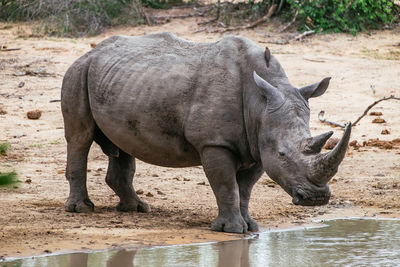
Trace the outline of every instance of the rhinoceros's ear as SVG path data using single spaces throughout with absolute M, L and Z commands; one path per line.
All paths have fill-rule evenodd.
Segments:
M 279 106 L 284 102 L 284 98 L 282 93 L 275 87 L 262 78 L 254 71 L 253 73 L 253 77 L 256 84 L 260 90 L 262 95 L 263 95 L 267 98 L 267 102 L 270 107 L 272 108 L 278 106 Z
M 324 94 L 327 89 L 328 88 L 331 77 L 326 77 L 328 78 L 325 78 L 320 82 L 307 86 L 300 88 L 299 90 L 301 94 L 304 98 L 308 100 L 309 98 L 321 96 L 323 94 Z

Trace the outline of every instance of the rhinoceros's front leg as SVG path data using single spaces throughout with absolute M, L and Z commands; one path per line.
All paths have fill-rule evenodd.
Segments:
M 116 208 L 121 211 L 130 211 L 149 212 L 150 208 L 147 203 L 140 200 L 135 191 L 132 184 L 133 178 L 135 171 L 135 159 L 131 156 L 120 150 L 118 157 L 109 157 L 109 162 L 108 169 L 106 177 L 106 182 L 114 191 L 120 198 L 120 202 Z
M 205 173 L 209 181 L 216 198 L 219 212 L 217 217 L 211 225 L 212 230 L 237 233 L 246 233 L 248 228 L 247 224 L 243 218 L 240 211 L 240 207 L 239 188 L 236 180 L 237 162 L 233 154 L 228 149 L 217 147 L 207 147 L 203 149 L 202 158 L 202 162 Z
M 258 231 L 258 225 L 256 221 L 250 216 L 248 209 L 251 192 L 254 185 L 259 179 L 263 172 L 262 168 L 260 164 L 256 164 L 256 165 L 246 170 L 238 171 L 237 176 L 237 182 L 239 186 L 240 200 L 240 208 L 242 216 L 246 222 L 248 226 L 248 231 Z

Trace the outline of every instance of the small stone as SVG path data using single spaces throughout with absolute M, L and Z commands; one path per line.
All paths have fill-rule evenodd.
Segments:
M 161 191 L 159 190 L 158 189 L 157 194 L 161 195 L 165 195 L 166 194 Z
M 46 249 L 42 252 L 49 253 L 53 252 L 52 251 L 48 249 Z
M 27 115 L 28 119 L 36 120 L 40 118 L 42 114 L 41 110 L 35 109 L 37 110 L 34 110 L 27 112 Z
M 330 138 L 327 142 L 324 147 L 324 149 L 330 150 L 334 148 L 339 141 L 339 138 Z
M 30 184 L 31 184 L 32 180 L 29 178 L 25 180 L 25 183 Z
M 98 45 L 96 43 L 92 42 L 91 44 L 90 42 L 90 47 L 93 48 L 94 48 Z
M 375 112 L 370 112 L 370 114 L 368 115 L 373 116 L 379 116 L 383 115 L 382 112 L 378 112 L 374 111 Z
M 136 194 L 140 195 L 144 193 L 145 192 L 141 189 L 140 189 L 136 191 Z
M 374 123 L 385 123 L 386 121 L 382 118 L 376 118 L 371 122 Z
M 153 174 L 152 177 L 159 177 L 159 175 L 155 174 Z
M 148 197 L 153 197 L 154 195 L 150 192 L 149 192 L 145 195 Z
M 192 179 L 187 178 L 183 178 L 184 181 L 190 181 Z
M 7 111 L 4 109 L 0 107 L 0 115 L 4 115 L 7 114 Z
M 26 82 L 21 82 L 18 84 L 18 88 L 20 88 L 24 87 L 25 83 Z
M 384 135 L 389 135 L 390 133 L 390 131 L 386 129 L 385 129 L 381 131 L 381 134 Z
M 359 148 L 361 146 L 358 142 L 357 140 L 354 140 L 350 142 L 349 145 L 350 146 L 355 148 Z
M 197 185 L 206 185 L 206 183 L 204 181 L 202 182 L 197 183 Z

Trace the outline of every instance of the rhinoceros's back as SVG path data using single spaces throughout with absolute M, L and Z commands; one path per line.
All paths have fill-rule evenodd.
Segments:
M 241 119 L 240 93 L 238 88 L 231 84 L 237 80 L 239 73 L 237 64 L 231 61 L 231 57 L 223 54 L 234 49 L 221 48 L 219 45 L 188 42 L 167 33 L 138 37 L 115 37 L 110 41 L 106 41 L 93 51 L 91 55 L 88 77 L 88 87 L 91 110 L 94 118 L 99 127 L 109 139 L 122 149 L 140 159 L 154 164 L 166 166 L 188 166 L 200 164 L 199 155 L 196 148 L 187 139 L 185 135 L 189 124 L 191 131 L 203 131 L 199 128 L 214 127 L 206 124 L 207 121 L 218 120 L 213 114 L 202 122 L 197 119 L 193 120 L 187 119 L 192 112 L 203 113 L 210 109 L 214 110 L 219 106 L 225 105 L 228 100 L 237 110 L 229 110 L 236 115 L 229 115 L 225 110 L 216 110 L 215 113 L 222 113 L 225 117 Z M 203 136 L 213 142 L 212 129 Z M 228 92 L 219 88 L 230 88 Z

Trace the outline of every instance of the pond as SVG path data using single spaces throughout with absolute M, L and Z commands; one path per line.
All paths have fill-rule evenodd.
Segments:
M 14 259 L 6 259 L 6 261 L 0 262 L 0 266 L 57 266 L 61 267 L 68 266 L 74 267 L 87 266 L 142 266 L 186 266 L 218 266 L 222 267 L 273 266 L 400 266 L 400 220 L 378 219 L 353 219 L 324 220 L 323 225 L 314 227 L 300 227 L 284 230 L 266 231 L 242 240 L 214 243 L 146 248 L 134 250 L 113 250 L 97 252 L 63 254 Z

